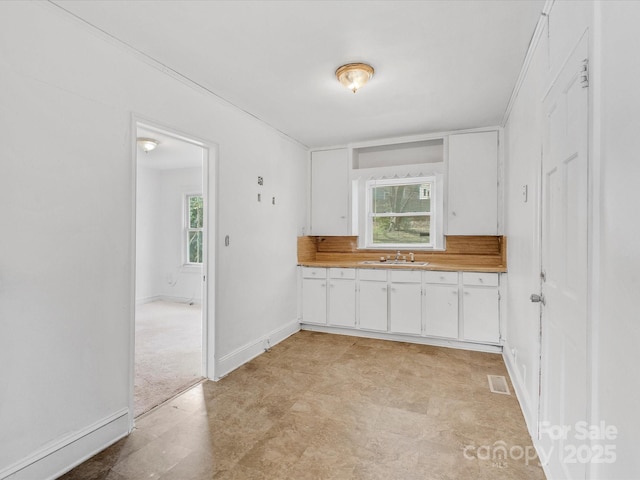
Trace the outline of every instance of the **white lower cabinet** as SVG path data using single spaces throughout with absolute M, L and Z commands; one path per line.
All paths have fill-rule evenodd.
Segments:
M 387 274 L 386 270 L 371 270 L 363 269 L 360 270 L 358 303 L 359 317 L 359 328 L 366 330 L 384 331 L 388 331 L 388 297 Z
M 422 296 L 421 271 L 390 271 L 389 319 L 390 331 L 394 333 L 400 333 L 420 335 L 422 332 Z
M 418 335 L 485 344 L 500 344 L 499 273 L 446 272 L 403 270 L 324 268 L 302 267 L 302 322 L 307 323 L 400 334 Z
M 304 278 L 302 281 L 302 318 L 305 323 L 311 323 L 326 324 L 327 320 L 327 311 L 326 280 L 322 279 L 310 279 Z
M 485 343 L 499 343 L 500 338 L 498 274 L 490 273 L 465 273 L 463 275 L 463 303 L 462 307 L 463 327 L 463 340 Z
M 348 327 L 355 327 L 356 323 L 356 290 L 355 269 L 345 269 L 331 268 L 329 271 L 329 279 L 328 300 L 329 308 L 328 323 L 332 325 Z
M 458 285 L 425 284 L 425 334 L 429 336 L 434 336 L 450 338 L 458 338 Z
M 459 310 L 458 306 L 459 300 L 459 277 L 458 272 L 449 272 L 427 271 L 423 273 L 425 300 L 425 335 L 449 338 L 458 338 L 459 332 Z

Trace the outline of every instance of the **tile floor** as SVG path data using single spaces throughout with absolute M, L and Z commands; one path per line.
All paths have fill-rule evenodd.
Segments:
M 489 392 L 487 374 L 508 375 L 500 355 L 353 337 L 301 331 L 218 382 L 205 382 L 137 420 L 133 433 L 60 478 L 67 480 L 134 480 L 151 478 L 163 480 L 256 479 L 353 479 L 416 480 L 545 479 L 537 458 L 528 460 L 525 455 L 533 450 L 516 397 Z

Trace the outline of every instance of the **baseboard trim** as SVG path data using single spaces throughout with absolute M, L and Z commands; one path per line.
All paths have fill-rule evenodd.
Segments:
M 256 340 L 241 347 L 217 360 L 215 369 L 216 377 L 214 380 L 218 380 L 231 372 L 264 352 L 268 348 L 277 344 L 300 330 L 300 325 L 298 319 L 261 337 Z
M 202 299 L 196 299 L 183 297 L 162 295 L 157 295 L 153 296 L 145 297 L 136 299 L 136 305 L 140 305 L 160 301 L 164 301 L 174 303 L 180 303 L 202 305 Z
M 512 355 L 507 342 L 503 350 L 503 357 L 507 370 L 515 391 L 521 409 L 529 432 L 534 442 L 537 434 L 537 420 L 534 413 L 531 409 L 531 400 L 525 388 L 523 380 L 517 367 L 515 360 Z
M 352 328 L 345 328 L 333 326 L 312 324 L 306 324 L 302 323 L 300 329 L 305 330 L 369 338 L 427 345 L 491 353 L 502 353 L 502 346 L 467 342 L 454 340 L 441 339 L 433 337 L 421 337 L 409 335 L 387 333 L 362 330 L 356 330 Z
M 161 296 L 157 295 L 153 296 L 151 296 L 139 298 L 136 298 L 136 305 L 140 305 L 150 303 L 161 300 Z
M 120 439 L 129 434 L 129 410 L 124 408 L 78 431 L 60 438 L 48 444 L 22 460 L 0 471 L 0 480 L 26 480 L 41 479 L 52 480 L 60 476 Z

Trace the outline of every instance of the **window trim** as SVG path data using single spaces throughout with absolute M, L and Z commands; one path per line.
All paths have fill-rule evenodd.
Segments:
M 364 212 L 365 222 L 365 244 L 364 248 L 371 249 L 435 250 L 437 246 L 437 235 L 438 207 L 437 198 L 438 192 L 436 175 L 423 176 L 386 179 L 373 179 L 365 181 L 365 205 L 366 211 Z M 373 188 L 383 186 L 405 185 L 426 184 L 430 184 L 430 212 L 426 213 L 418 212 L 412 212 L 388 214 L 377 214 L 373 213 Z M 407 216 L 421 216 L 430 217 L 430 230 L 429 243 L 420 244 L 400 243 L 373 243 L 373 218 L 380 217 L 405 217 Z
M 189 262 L 189 236 L 190 232 L 201 232 L 204 243 L 204 216 L 203 219 L 203 227 L 199 228 L 194 228 L 190 227 L 190 198 L 195 197 L 201 197 L 203 202 L 203 216 L 204 214 L 204 197 L 202 193 L 186 193 L 184 196 L 184 207 L 183 236 L 182 234 L 183 242 L 183 249 L 182 247 L 184 261 L 183 262 L 183 267 L 201 267 L 204 262 Z

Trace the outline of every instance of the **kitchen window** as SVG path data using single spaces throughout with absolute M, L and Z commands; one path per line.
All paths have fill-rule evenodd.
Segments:
M 366 228 L 367 242 L 366 246 L 370 248 L 433 248 L 435 244 L 436 209 L 434 208 L 436 192 L 436 177 L 416 177 L 414 178 L 371 180 L 366 182 L 367 208 L 366 216 L 367 220 Z
M 185 233 L 186 243 L 186 265 L 200 265 L 203 261 L 203 234 L 204 218 L 203 199 L 202 195 L 186 195 Z

